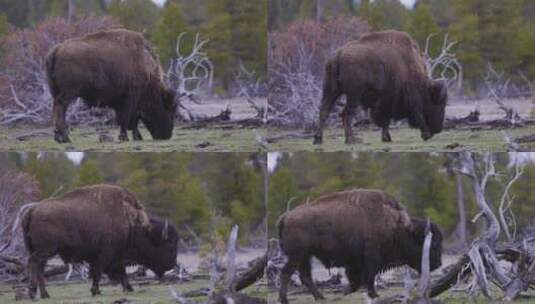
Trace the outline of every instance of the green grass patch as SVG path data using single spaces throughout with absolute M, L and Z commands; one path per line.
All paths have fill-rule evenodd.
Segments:
M 440 296 L 436 298 L 446 304 L 469 304 L 505 303 L 498 298 L 504 294 L 493 289 L 492 296 L 497 301 L 491 302 L 483 296 L 471 297 L 464 291 L 453 291 L 451 290 L 440 295 Z M 320 289 L 326 299 L 325 301 L 315 303 L 328 303 L 345 304 L 368 303 L 364 292 L 364 288 L 348 296 L 344 296 L 340 293 L 335 293 L 329 292 Z M 307 304 L 314 303 L 312 295 L 307 293 L 292 294 L 291 289 L 288 295 L 288 297 L 290 304 Z M 531 291 L 531 292 L 522 294 L 522 298 L 510 303 L 529 304 L 535 304 L 535 292 Z M 393 287 L 386 289 L 378 289 L 377 291 L 380 297 L 387 297 L 402 293 L 402 289 Z M 278 295 L 277 291 L 271 291 L 268 295 L 268 303 L 278 303 Z
M 195 281 L 184 283 L 159 283 L 155 281 L 148 284 L 139 285 L 135 281 L 131 281 L 134 291 L 129 293 L 123 292 L 121 286 L 104 285 L 100 287 L 102 295 L 91 296 L 90 289 L 91 285 L 90 281 L 79 283 L 60 285 L 49 284 L 46 288 L 52 298 L 43 300 L 39 299 L 38 303 L 43 304 L 87 304 L 91 303 L 100 304 L 109 304 L 122 299 L 128 299 L 128 303 L 151 304 L 177 303 L 171 293 L 171 288 L 183 294 L 189 291 L 198 289 L 209 286 L 210 282 L 206 280 L 193 280 Z M 0 303 L 10 303 L 14 302 L 14 293 L 9 286 L 0 286 Z M 263 292 L 254 287 L 250 287 L 243 291 L 251 296 L 260 297 L 266 297 L 267 292 Z M 28 300 L 17 301 L 17 303 L 24 304 L 37 303 L 36 301 Z M 206 297 L 190 298 L 199 301 L 206 301 Z
M 251 152 L 259 151 L 261 147 L 257 144 L 256 135 L 266 137 L 266 129 L 222 129 L 218 128 L 200 129 L 187 129 L 176 127 L 170 140 L 160 141 L 153 140 L 145 128 L 141 130 L 144 141 L 133 141 L 129 132 L 130 142 L 118 142 L 118 128 L 114 127 L 98 128 L 93 127 L 77 128 L 71 129 L 70 134 L 71 143 L 59 144 L 54 141 L 51 128 L 41 129 L 37 133 L 35 128 L 25 127 L 21 128 L 0 128 L 0 151 L 101 151 L 105 152 L 114 151 L 137 152 L 170 152 L 175 151 L 198 152 L 217 152 L 228 151 Z M 99 137 L 102 133 L 114 139 L 110 142 L 99 142 Z M 32 136 L 24 136 L 32 133 L 36 134 Z
M 391 130 L 392 143 L 382 143 L 381 134 L 378 129 L 360 130 L 354 132 L 363 142 L 347 146 L 344 142 L 344 133 L 342 128 L 330 128 L 324 131 L 323 145 L 312 145 L 312 138 L 286 138 L 278 139 L 269 146 L 271 151 L 323 151 L 327 152 L 334 151 L 374 151 L 397 152 L 450 152 L 463 150 L 478 151 L 492 151 L 496 152 L 507 151 L 507 146 L 504 137 L 503 131 L 511 138 L 523 136 L 535 133 L 535 128 L 531 126 L 521 128 L 509 129 L 479 130 L 475 131 L 467 130 L 448 130 L 436 135 L 426 142 L 421 139 L 419 130 L 404 128 Z M 300 132 L 300 130 L 289 131 L 285 130 L 269 129 L 269 138 L 282 136 L 286 133 L 293 133 Z

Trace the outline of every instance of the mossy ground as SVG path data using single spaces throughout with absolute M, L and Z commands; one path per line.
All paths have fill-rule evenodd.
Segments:
M 124 293 L 119 285 L 115 286 L 109 285 L 101 286 L 101 290 L 102 294 L 94 297 L 90 294 L 90 282 L 77 283 L 61 285 L 48 284 L 47 289 L 51 297 L 50 299 L 40 300 L 37 303 L 44 304 L 60 303 L 65 304 L 83 304 L 96 303 L 109 304 L 120 300 L 124 303 L 149 304 L 177 303 L 171 292 L 171 288 L 183 294 L 189 291 L 209 286 L 209 281 L 203 280 L 193 280 L 195 281 L 184 283 L 159 283 L 155 281 L 148 284 L 141 285 L 131 282 L 135 291 L 130 293 Z M 0 286 L 0 303 L 10 303 L 14 302 L 14 293 L 9 286 Z M 266 293 L 258 290 L 253 286 L 243 291 L 251 296 L 260 297 L 266 297 Z M 22 304 L 36 303 L 36 301 L 28 300 L 24 300 L 16 302 Z M 206 297 L 190 298 L 199 301 L 205 301 Z
M 396 152 L 450 152 L 463 150 L 478 151 L 507 151 L 507 145 L 505 141 L 504 133 L 511 138 L 515 138 L 526 135 L 535 134 L 535 126 L 529 126 L 521 128 L 505 129 L 481 130 L 474 131 L 470 130 L 448 130 L 436 135 L 426 142 L 421 139 L 419 130 L 404 128 L 400 128 L 391 130 L 392 143 L 382 143 L 380 129 L 373 128 L 362 130 L 354 130 L 354 134 L 361 139 L 362 143 L 348 145 L 344 143 L 344 133 L 342 128 L 329 128 L 324 131 L 323 145 L 312 145 L 312 138 L 285 138 L 277 139 L 268 146 L 271 151 L 320 151 L 324 152 L 337 151 L 373 151 Z M 269 138 L 281 137 L 285 134 L 302 132 L 302 130 L 290 130 L 268 129 Z
M 29 127 L 7 128 L 0 128 L 0 151 L 93 151 L 114 152 L 118 151 L 145 152 L 167 152 L 176 151 L 199 152 L 220 152 L 224 151 L 255 152 L 261 149 L 256 140 L 257 135 L 265 138 L 266 129 L 236 128 L 222 129 L 224 128 L 191 129 L 176 127 L 170 140 L 160 141 L 153 140 L 145 128 L 141 130 L 144 141 L 133 141 L 129 132 L 130 142 L 118 142 L 118 128 L 111 126 L 102 128 L 89 127 L 79 128 L 72 128 L 69 135 L 72 142 L 65 144 L 59 144 L 54 141 L 51 128 L 40 129 Z M 105 134 L 114 141 L 108 142 L 99 142 L 100 134 Z M 34 132 L 35 136 L 26 136 L 23 140 L 19 139 L 21 135 L 26 135 Z

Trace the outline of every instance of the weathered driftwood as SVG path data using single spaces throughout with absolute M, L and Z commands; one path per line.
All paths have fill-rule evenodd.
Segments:
M 246 288 L 251 285 L 255 283 L 259 280 L 264 276 L 265 269 L 267 262 L 267 254 L 264 255 L 250 262 L 249 263 L 249 268 L 245 271 L 238 275 L 233 284 L 235 287 L 235 291 L 239 291 Z
M 241 128 L 258 127 L 263 125 L 264 123 L 263 119 L 258 117 L 253 117 L 235 120 L 231 119 L 231 115 L 232 113 L 231 109 L 228 107 L 215 116 L 198 116 L 192 115 L 190 122 L 182 127 L 184 129 L 198 129 L 210 127 L 215 128 Z

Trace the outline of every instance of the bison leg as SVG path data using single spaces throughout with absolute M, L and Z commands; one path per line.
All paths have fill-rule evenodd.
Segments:
M 421 138 L 425 141 L 433 137 L 432 133 L 430 132 L 428 127 L 426 123 L 422 113 L 417 113 L 416 115 L 417 119 L 417 123 L 420 127 L 421 133 Z
M 392 140 L 389 132 L 389 128 L 388 126 L 384 126 L 383 128 L 382 126 L 382 141 L 385 142 L 391 142 Z
M 367 289 L 367 293 L 369 297 L 373 299 L 377 297 L 378 297 L 378 295 L 375 288 L 375 277 L 377 272 L 373 267 L 368 266 L 367 268 L 368 268 L 366 272 L 365 277 Z
M 138 128 L 139 119 L 135 119 L 132 125 L 132 130 L 133 140 L 135 141 L 139 141 L 143 140 L 142 136 Z
M 63 99 L 55 98 L 53 104 L 53 114 L 54 134 L 54 138 L 56 142 L 61 143 L 66 143 L 70 142 L 70 140 L 67 133 L 66 116 L 67 105 L 62 102 Z
M 30 255 L 28 263 L 29 275 L 29 290 L 28 294 L 31 299 L 34 299 L 37 292 L 37 287 L 39 274 L 38 273 L 39 271 L 38 262 L 34 255 Z
M 117 122 L 120 128 L 120 132 L 118 138 L 118 140 L 122 142 L 130 140 L 128 138 L 127 132 L 129 123 L 128 114 L 128 110 L 116 109 L 116 114 Z
M 90 290 L 92 295 L 94 296 L 98 294 L 101 294 L 99 287 L 99 282 L 101 277 L 102 271 L 100 265 L 97 264 L 99 263 L 93 263 L 91 264 L 90 265 L 90 276 L 92 279 L 92 286 Z
M 126 292 L 134 291 L 134 290 L 128 281 L 128 277 L 126 274 L 126 270 L 124 266 L 122 265 L 118 265 L 116 269 L 114 271 L 117 275 L 117 279 L 121 282 L 121 286 L 123 286 L 123 291 Z
M 356 100 L 348 97 L 348 99 L 345 107 L 341 115 L 342 115 L 342 119 L 344 128 L 345 136 L 345 143 L 348 144 L 354 144 L 361 141 L 353 137 L 352 127 L 351 123 L 357 106 Z
M 50 298 L 50 297 L 46 289 L 45 284 L 44 272 L 46 264 L 46 260 L 44 261 L 40 261 L 38 264 L 38 278 L 39 288 L 40 294 L 42 299 Z
M 280 279 L 279 300 L 281 304 L 288 304 L 287 293 L 288 285 L 292 275 L 296 269 L 295 270 L 295 266 L 289 260 L 283 267 L 281 270 Z
M 301 264 L 298 270 L 301 282 L 303 283 L 312 294 L 315 300 L 321 300 L 325 299 L 322 294 L 318 291 L 312 279 L 310 265 L 310 260 L 307 260 L 307 261 Z
M 346 267 L 346 275 L 349 282 L 349 285 L 345 288 L 344 292 L 344 296 L 352 293 L 358 290 L 359 289 L 361 284 L 362 284 L 361 279 L 361 275 L 359 271 L 354 267 Z
M 123 142 L 128 141 L 129 141 L 127 133 L 127 128 L 122 126 L 120 128 L 119 138 L 118 136 L 119 141 Z
M 324 95 L 322 99 L 319 114 L 319 121 L 314 138 L 313 144 L 322 144 L 323 132 L 323 128 L 325 127 L 326 121 L 334 106 L 336 101 L 341 94 L 335 93 L 325 93 L 324 91 Z

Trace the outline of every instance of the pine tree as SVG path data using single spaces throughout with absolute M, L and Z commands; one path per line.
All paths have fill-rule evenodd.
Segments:
M 441 32 L 432 15 L 430 6 L 426 4 L 419 4 L 416 9 L 411 12 L 409 19 L 407 23 L 406 28 L 407 32 L 414 38 L 419 45 L 422 50 L 425 48 L 426 41 L 430 34 L 440 34 Z M 433 55 L 437 53 L 440 47 L 440 43 L 435 43 L 431 45 L 430 53 Z
M 185 24 L 181 7 L 177 4 L 171 2 L 166 5 L 162 14 L 156 24 L 153 36 L 153 40 L 158 48 L 158 52 L 162 63 L 166 67 L 170 59 L 176 56 L 176 48 L 177 38 L 180 33 L 188 33 L 190 37 L 193 34 Z M 187 52 L 191 47 L 191 43 L 186 43 L 190 40 L 182 39 L 181 52 Z
M 79 169 L 78 174 L 78 179 L 76 183 L 77 187 L 89 185 L 99 184 L 103 182 L 103 178 L 97 163 L 96 161 L 90 159 L 83 162 Z
M 144 33 L 149 39 L 155 24 L 158 19 L 161 10 L 155 3 L 150 0 L 112 0 L 108 8 L 108 14 L 118 19 L 123 26 L 128 29 Z
M 267 1 L 231 0 L 212 1 L 207 7 L 208 17 L 206 22 L 202 25 L 204 36 L 210 39 L 207 48 L 209 57 L 213 60 L 215 67 L 215 77 L 220 81 L 222 91 L 227 91 L 230 87 L 236 70 L 240 63 L 243 63 L 247 69 L 254 71 L 260 76 L 264 75 L 267 68 L 266 60 L 267 44 Z

